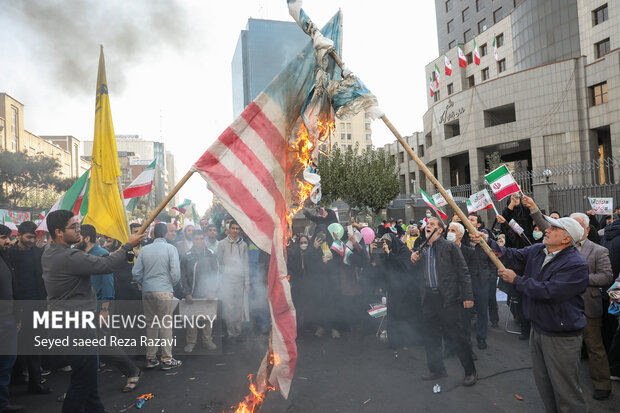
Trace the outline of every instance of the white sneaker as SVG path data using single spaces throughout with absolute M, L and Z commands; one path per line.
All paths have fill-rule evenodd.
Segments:
M 337 330 L 336 329 L 332 329 L 331 332 L 332 338 L 337 339 L 339 339 L 341 336 L 340 332 Z
M 215 343 L 211 340 L 207 340 L 203 345 L 204 347 L 210 351 L 213 351 L 217 349 L 217 347 Z
M 193 352 L 194 348 L 195 348 L 195 344 L 188 344 L 184 347 L 184 351 L 185 353 L 189 353 Z
M 317 337 L 322 337 L 324 333 L 324 328 L 322 327 L 318 327 L 315 332 L 314 335 Z
M 612 381 L 616 381 L 620 382 L 620 376 L 616 376 L 612 375 L 611 377 L 610 375 L 610 380 Z

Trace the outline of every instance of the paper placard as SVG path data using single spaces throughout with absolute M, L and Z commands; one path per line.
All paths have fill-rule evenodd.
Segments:
M 595 215 L 613 215 L 613 198 L 595 198 L 589 197 L 588 199 L 590 203 L 592 209 Z

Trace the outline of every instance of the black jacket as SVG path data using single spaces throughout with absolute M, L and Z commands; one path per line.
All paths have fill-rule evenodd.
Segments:
M 34 280 L 36 283 L 36 288 L 31 288 L 34 292 L 28 294 L 27 291 L 31 289 L 26 283 L 31 283 L 33 280 L 26 278 L 26 276 L 20 272 L 19 257 L 20 250 L 17 244 L 8 250 L 8 259 L 14 273 L 14 282 L 15 300 L 46 300 L 47 296 L 44 282 L 42 276 L 42 271 L 41 258 L 43 254 L 43 248 L 33 247 L 32 250 L 34 261 Z
M 619 276 L 620 272 L 620 219 L 613 221 L 610 225 L 605 227 L 605 231 L 603 236 L 601 240 L 601 244 L 609 250 L 609 255 L 611 262 L 613 275 L 614 279 Z
M 326 227 L 333 223 L 337 223 L 338 219 L 336 213 L 331 209 L 326 208 L 327 216 L 323 217 L 316 215 L 314 215 L 304 208 L 303 212 L 304 216 L 311 221 L 317 225 L 323 225 Z
M 473 295 L 470 275 L 467 264 L 459 246 L 440 237 L 432 243 L 434 250 L 436 270 L 439 280 L 439 290 L 444 302 L 444 307 L 457 304 L 461 306 L 463 301 L 473 301 Z M 421 258 L 414 266 L 423 275 L 420 277 L 423 290 L 425 281 L 424 272 L 426 262 L 425 253 Z
M 524 229 L 523 236 L 524 236 L 531 240 L 533 229 L 533 223 L 529 209 L 521 204 L 517 205 L 511 211 L 507 206 L 502 212 L 502 216 L 507 220 L 506 225 L 513 219 Z M 502 226 L 506 235 L 506 246 L 519 249 L 530 245 L 511 229 L 506 229 L 506 226 Z M 508 199 L 508 204 L 511 202 Z
M 200 254 L 196 253 L 193 249 L 185 253 L 180 263 L 181 271 L 181 288 L 185 297 L 190 294 L 195 298 L 207 298 L 207 295 L 216 295 L 220 285 L 219 272 L 219 266 L 217 258 L 210 250 L 205 248 L 204 253 Z

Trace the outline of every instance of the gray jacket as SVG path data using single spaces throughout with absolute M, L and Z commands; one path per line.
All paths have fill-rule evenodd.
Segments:
M 179 257 L 177 249 L 172 245 L 167 243 L 164 238 L 156 238 L 152 244 L 147 245 L 142 248 L 134 265 L 132 272 L 135 281 L 142 286 L 142 292 L 174 292 L 174 287 L 179 283 L 181 278 Z
M 221 278 L 222 284 L 242 282 L 246 285 L 249 285 L 249 268 L 247 244 L 240 238 L 236 241 L 231 240 L 229 236 L 219 242 L 216 253 L 220 267 Z
M 42 275 L 47 293 L 47 298 L 50 309 L 55 310 L 88 310 L 95 311 L 97 306 L 96 296 L 91 283 L 90 276 L 92 275 L 112 273 L 121 268 L 127 261 L 126 251 L 131 250 L 131 244 L 125 244 L 122 249 L 110 255 L 102 257 L 91 255 L 81 250 L 52 242 L 46 247 L 42 257 Z

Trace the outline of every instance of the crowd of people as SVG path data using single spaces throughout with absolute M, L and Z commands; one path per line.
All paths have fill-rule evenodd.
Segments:
M 489 227 L 477 213 L 467 217 L 475 231 L 469 231 L 456 213 L 450 220 L 441 220 L 430 208 L 419 221 L 386 220 L 373 228 L 357 223 L 354 217 L 341 224 L 333 209 L 303 210 L 311 225 L 289 238 L 286 248 L 288 273 L 300 332 L 308 328 L 315 336 L 336 339 L 352 332 L 375 335 L 378 322 L 368 315 L 369 304 L 387 305 L 386 322 L 380 332 L 391 348 L 418 346 L 425 348 L 428 370 L 420 379 L 436 380 L 447 375 L 443 360 L 454 353 L 464 369 L 463 385 L 474 386 L 478 379 L 475 361 L 485 353 L 474 353 L 473 335 L 478 351 L 487 349 L 488 328 L 499 328 L 498 288 L 506 294 L 511 318 L 520 325 L 519 339 L 530 341 L 533 375 L 547 411 L 585 411 L 586 407 L 578 372 L 581 355 L 587 355 L 595 399 L 607 399 L 611 393 L 611 380 L 620 380 L 620 335 L 616 317 L 608 314 L 609 298 L 606 291 L 620 275 L 620 220 L 617 215 L 600 220 L 590 211 L 562 217 L 556 211 L 544 216 L 531 197 L 514 195 Z M 44 376 L 56 370 L 72 371 L 69 387 L 63 397 L 63 412 L 104 412 L 98 389 L 98 372 L 103 362 L 115 367 L 126 377 L 121 391 L 132 392 L 139 384 L 143 369 L 171 370 L 183 366 L 173 355 L 173 327 L 153 326 L 150 320 L 174 314 L 179 299 L 189 306 L 201 300 L 219 300 L 218 314 L 226 325 L 221 335 L 230 344 L 245 341 L 250 332 L 263 337 L 271 331 L 267 291 L 268 254 L 258 249 L 230 215 L 213 223 L 206 219 L 179 229 L 171 223 L 156 223 L 148 235 L 139 234 L 140 224 L 130 224 L 131 235 L 126 245 L 102 235 L 92 225 L 80 225 L 79 218 L 69 211 L 59 210 L 48 214 L 49 243 L 45 244 L 33 222 L 21 222 L 15 238 L 10 229 L 0 224 L 0 395 L 0 412 L 24 410 L 9 404 L 8 384 L 25 384 L 31 394 L 50 394 Z M 145 335 L 150 340 L 141 361 L 127 355 L 123 349 L 111 345 L 101 354 L 72 354 L 49 357 L 34 349 L 19 357 L 16 345 L 33 341 L 32 311 L 45 308 L 57 310 L 90 310 L 105 318 L 116 312 L 141 312 L 147 320 Z M 197 345 L 214 352 L 219 346 L 211 326 L 193 327 L 185 328 L 183 353 L 194 353 Z M 85 338 L 102 337 L 111 334 L 102 324 L 97 328 L 71 332 Z M 500 271 L 481 245 L 484 239 L 505 266 Z M 61 330 L 49 332 L 51 339 L 68 333 Z

